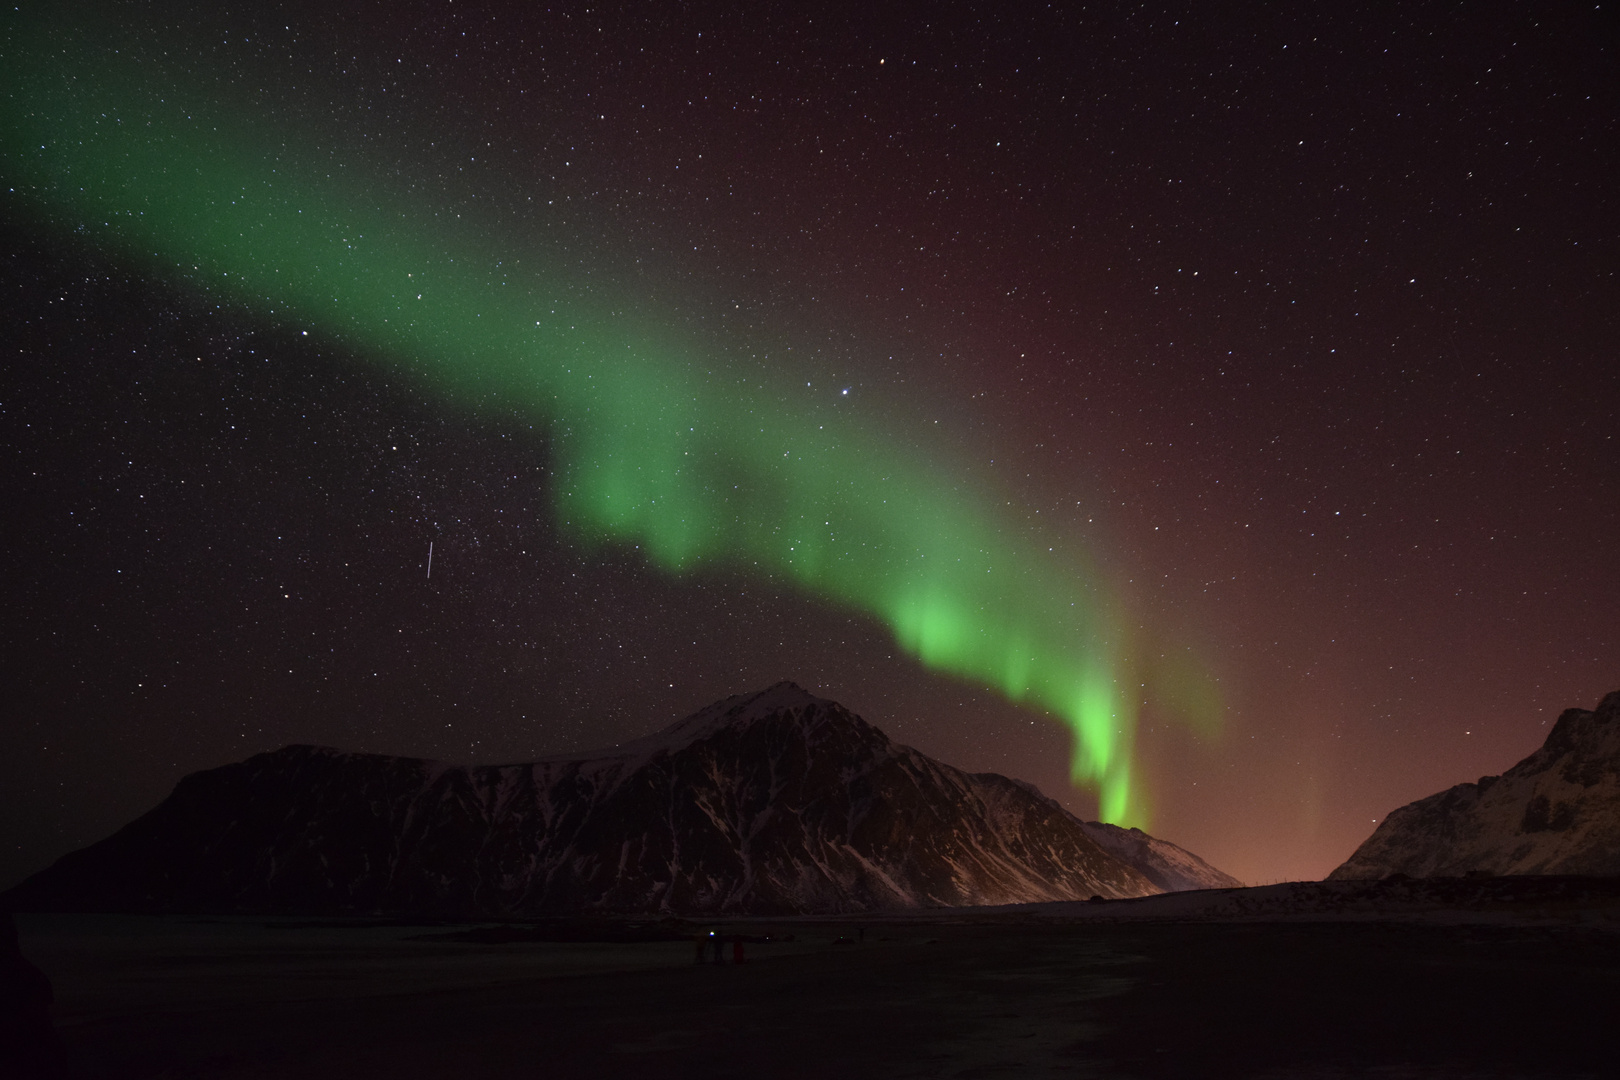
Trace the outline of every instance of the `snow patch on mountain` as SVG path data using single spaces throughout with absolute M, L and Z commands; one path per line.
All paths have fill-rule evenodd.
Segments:
M 1091 837 L 1106 850 L 1135 867 L 1164 892 L 1173 892 L 1202 889 L 1243 887 L 1242 882 L 1210 865 L 1194 854 L 1172 843 L 1151 836 L 1138 828 L 1126 828 L 1102 822 L 1081 822 Z

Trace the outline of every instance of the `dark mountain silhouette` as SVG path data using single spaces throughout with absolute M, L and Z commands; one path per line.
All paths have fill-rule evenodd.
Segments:
M 1238 884 L 1179 848 L 1135 831 L 1081 821 L 1030 785 L 993 774 L 967 774 L 896 743 L 839 705 L 784 682 L 756 694 L 725 699 L 650 737 L 613 748 L 517 765 L 468 767 L 298 745 L 185 777 L 163 803 L 111 837 L 65 857 L 12 890 L 8 902 L 16 909 L 326 913 L 392 912 L 495 915 L 535 915 L 592 912 L 812 913 L 1136 896 L 1174 889 Z
M 1500 776 L 1485 776 L 1404 806 L 1390 814 L 1348 860 L 1329 875 L 1330 880 L 1380 878 L 1399 873 L 1416 878 L 1467 875 L 1620 875 L 1620 690 L 1606 695 L 1595 711 L 1573 708 L 1564 710 L 1541 748 Z

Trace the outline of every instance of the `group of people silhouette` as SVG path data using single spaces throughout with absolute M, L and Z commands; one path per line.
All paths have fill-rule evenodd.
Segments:
M 696 947 L 695 964 L 710 962 L 717 965 L 724 964 L 725 943 L 730 940 L 732 953 L 731 964 L 741 964 L 745 962 L 744 942 L 741 936 L 735 935 L 728 937 L 712 930 L 697 935 L 695 939 Z M 706 956 L 712 953 L 712 961 L 706 960 Z

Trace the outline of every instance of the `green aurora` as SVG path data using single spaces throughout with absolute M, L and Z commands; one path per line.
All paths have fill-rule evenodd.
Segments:
M 706 565 L 770 575 L 828 603 L 876 616 L 919 661 L 1061 718 L 1073 733 L 1072 781 L 1096 791 L 1103 820 L 1146 825 L 1148 807 L 1132 766 L 1139 675 L 1097 576 L 1009 511 L 1007 502 L 852 418 L 789 408 L 755 376 L 747 383 L 618 306 L 593 303 L 564 279 L 529 270 L 533 252 L 501 251 L 426 207 L 394 202 L 347 169 L 289 150 L 260 117 L 157 78 L 155 69 L 110 51 L 79 50 L 55 35 L 26 49 L 13 36 L 7 66 L 3 152 L 7 182 L 39 227 L 83 238 L 149 274 L 180 282 L 338 341 L 453 408 L 514 408 L 552 434 L 557 524 L 580 543 L 636 546 L 656 567 L 675 575 Z

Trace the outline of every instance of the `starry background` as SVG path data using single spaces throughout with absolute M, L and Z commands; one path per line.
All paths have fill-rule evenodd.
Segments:
M 1137 741 L 1157 833 L 1250 882 L 1327 874 L 1398 804 L 1509 766 L 1540 744 L 1558 711 L 1620 687 L 1620 475 L 1616 175 L 1620 109 L 1612 17 L 1599 6 L 1417 4 L 1388 9 L 1262 10 L 1256 5 L 534 5 L 333 2 L 316 5 L 105 5 L 94 12 L 130 51 L 216 85 L 220 96 L 308 136 L 308 149 L 383 172 L 427 213 L 478 216 L 573 269 L 580 286 L 642 296 L 672 332 L 700 345 L 772 340 L 870 425 L 927 434 L 972 467 L 1083 541 L 1139 626 L 1197 646 L 1225 696 L 1221 724 L 1194 728 L 1146 711 Z M 149 277 L 55 223 L 22 213 L 9 186 L 0 197 L 3 676 L 0 734 L 0 885 L 16 880 L 153 806 L 181 775 L 296 741 L 485 763 L 604 745 L 649 732 L 718 698 L 789 678 L 848 705 L 898 739 L 959 766 L 1025 777 L 1089 817 L 1096 799 L 1066 782 L 1070 736 L 1060 724 L 914 662 L 875 620 L 834 609 L 770 577 L 714 566 L 675 580 L 629 549 L 577 550 L 551 527 L 548 432 L 520 413 L 458 413 L 387 377 L 331 340 L 244 310 L 187 281 Z

